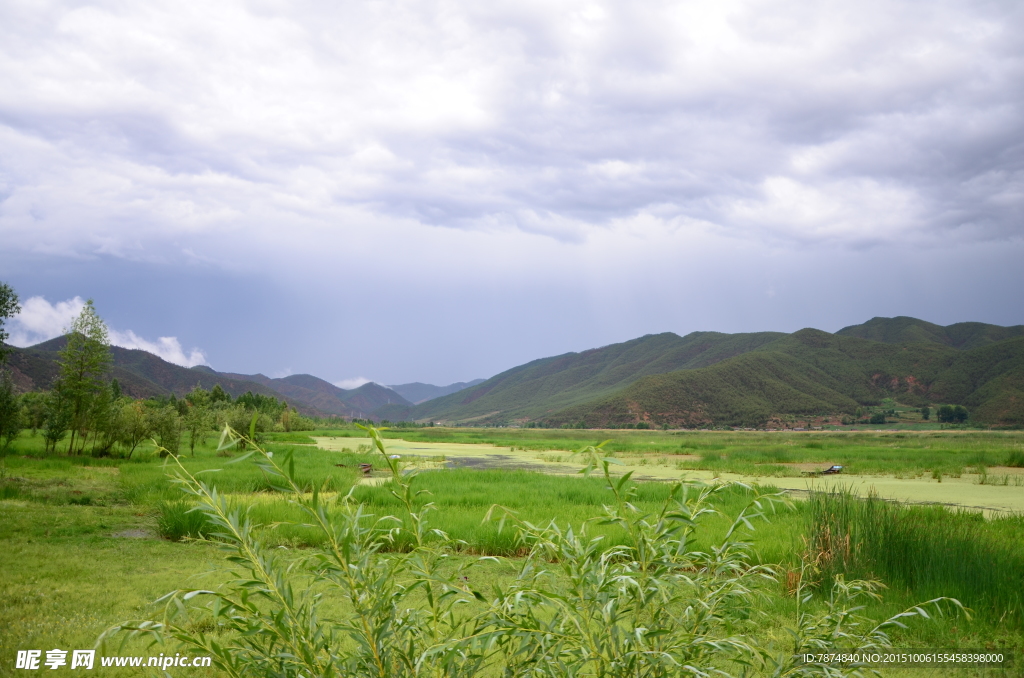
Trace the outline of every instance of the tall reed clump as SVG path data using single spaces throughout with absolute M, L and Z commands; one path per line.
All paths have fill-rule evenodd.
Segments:
M 401 505 L 394 515 L 370 515 L 351 496 L 325 504 L 318 488 L 297 484 L 291 456 L 277 460 L 250 441 L 257 465 L 303 510 L 305 523 L 324 534 L 323 546 L 300 554 L 264 546 L 246 512 L 232 507 L 217 490 L 179 467 L 176 482 L 193 498 L 214 528 L 210 538 L 224 550 L 234 577 L 218 590 L 179 590 L 166 595 L 161 619 L 126 622 L 105 632 L 102 642 L 118 633 L 177 643 L 192 653 L 207 654 L 225 675 L 290 677 L 369 676 L 380 678 L 498 675 L 539 677 L 720 675 L 762 673 L 766 675 L 843 675 L 856 670 L 799 664 L 793 653 L 829 647 L 878 648 L 889 646 L 886 629 L 924 611 L 919 607 L 878 624 L 858 616 L 858 600 L 875 594 L 871 583 L 838 581 L 820 614 L 800 613 L 785 647 L 772 647 L 749 634 L 757 630 L 751 599 L 776 577 L 771 569 L 750 563 L 750 545 L 740 535 L 771 511 L 779 496 L 755 496 L 734 518 L 726 534 L 709 548 L 694 549 L 694 537 L 724 487 L 677 483 L 658 510 L 646 513 L 636 508 L 629 475 L 613 479 L 608 465 L 616 462 L 594 447 L 584 449 L 590 471 L 600 469 L 613 497 L 599 522 L 617 525 L 630 536 L 626 544 L 607 546 L 581 526 L 531 524 L 499 506 L 492 509 L 494 519 L 514 525 L 527 552 L 510 582 L 492 582 L 488 590 L 470 587 L 466 572 L 474 564 L 495 558 L 451 560 L 452 540 L 429 525 L 433 505 L 417 501 L 416 476 L 387 455 L 378 429 L 365 428 L 392 475 L 392 490 Z M 406 552 L 384 551 L 400 539 L 410 544 Z M 233 444 L 239 435 L 226 428 L 220 444 Z
M 1024 547 L 1012 535 L 1020 530 L 1020 518 L 985 519 L 981 514 L 949 510 L 943 507 L 911 506 L 887 502 L 874 497 L 862 499 L 843 489 L 827 492 L 812 492 L 809 501 L 809 543 L 811 558 L 827 579 L 840 575 L 877 578 L 921 596 L 949 595 L 990 620 L 1020 625 L 1024 622 Z
M 190 502 L 182 499 L 167 501 L 161 501 L 158 505 L 157 531 L 162 537 L 175 541 L 180 541 L 187 538 L 204 538 L 213 531 L 213 527 L 205 514 Z

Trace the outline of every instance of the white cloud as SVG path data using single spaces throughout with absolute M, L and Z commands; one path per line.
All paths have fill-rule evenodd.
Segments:
M 20 313 L 12 319 L 10 343 L 15 346 L 26 347 L 63 335 L 76 317 L 80 314 L 85 304 L 84 300 L 77 296 L 68 300 L 51 303 L 41 296 L 33 296 L 24 302 Z M 186 367 L 209 363 L 201 349 L 194 348 L 186 352 L 176 337 L 159 337 L 155 342 L 144 339 L 131 330 L 124 331 L 108 328 L 110 344 L 130 349 L 140 349 L 158 356 L 169 362 Z
M 187 354 L 176 337 L 159 337 L 155 342 L 144 339 L 135 334 L 133 330 L 119 331 L 110 329 L 109 333 L 111 344 L 130 349 L 140 349 L 156 355 L 169 362 L 186 367 L 209 364 L 202 350 L 193 347 Z
M 349 390 L 357 388 L 367 383 L 370 383 L 371 380 L 363 377 L 353 377 L 355 378 L 345 379 L 334 382 L 334 385 L 342 389 Z
M 52 304 L 41 296 L 34 296 L 21 303 L 22 311 L 11 321 L 10 342 L 12 346 L 27 347 L 60 336 L 70 327 L 72 320 L 80 314 L 85 304 L 84 300 L 79 296 Z

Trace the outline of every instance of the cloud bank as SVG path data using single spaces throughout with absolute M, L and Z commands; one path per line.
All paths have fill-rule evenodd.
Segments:
M 31 346 L 63 335 L 76 317 L 80 314 L 85 304 L 84 300 L 79 296 L 52 304 L 41 296 L 34 296 L 21 303 L 22 311 L 11 320 L 10 345 L 21 347 Z M 176 337 L 160 337 L 155 341 L 146 340 L 131 330 L 121 331 L 108 327 L 109 340 L 112 345 L 130 349 L 140 349 L 156 355 L 169 362 L 186 367 L 208 363 L 204 353 L 195 347 L 186 353 Z
M 228 2 L 7 4 L 0 11 L 0 135 L 4 183 L 0 225 L 12 242 L 39 252 L 143 258 L 167 256 L 153 242 L 172 240 L 178 256 L 208 256 L 193 245 L 206 236 L 248 236 L 287 247 L 288 225 L 341 243 L 346 230 L 400 221 L 408 228 L 435 226 L 488 232 L 509 229 L 575 242 L 644 214 L 668 228 L 701 226 L 738 237 L 776 243 L 827 242 L 850 248 L 944 236 L 996 240 L 1019 237 L 1024 206 L 1024 112 L 1021 105 L 1023 7 L 1018 3 L 944 0 L 923 7 L 913 2 L 818 3 L 730 1 L 708 4 L 592 2 L 538 3 L 385 0 L 371 5 L 306 2 L 286 5 Z
M 1024 188 L 1024 4 L 1002 0 L 867 0 L 860 3 L 729 0 L 714 3 L 497 0 L 384 0 L 362 3 L 160 0 L 144 3 L 54 1 L 0 5 L 0 269 L 24 296 L 91 296 L 144 337 L 173 334 L 227 371 L 375 376 L 385 383 L 465 381 L 535 358 L 660 332 L 834 329 L 879 315 L 911 315 L 942 323 L 975 320 L 1013 325 L 1023 321 Z M 198 354 L 151 342 L 187 364 Z

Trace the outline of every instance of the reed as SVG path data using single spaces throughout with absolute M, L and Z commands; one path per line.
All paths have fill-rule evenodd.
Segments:
M 812 493 L 808 501 L 809 537 L 809 554 L 824 579 L 830 581 L 836 576 L 879 578 L 891 586 L 901 588 L 918 597 L 951 596 L 988 620 L 1021 626 L 1024 622 L 1024 547 L 1017 536 L 1024 527 L 1024 517 L 1007 517 L 988 520 L 979 513 L 940 507 L 901 505 L 874 498 L 860 499 L 846 489 L 838 488 L 833 491 Z

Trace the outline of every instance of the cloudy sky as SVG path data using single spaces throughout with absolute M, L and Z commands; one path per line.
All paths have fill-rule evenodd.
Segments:
M 147 348 L 181 364 L 207 363 L 221 370 L 281 375 L 306 371 L 336 382 L 451 382 L 487 376 L 535 358 L 662 332 L 836 329 L 877 316 L 910 315 L 942 324 L 972 320 L 1008 325 L 1024 322 L 1024 5 L 1015 0 L 804 2 L 781 0 L 700 2 L 385 0 L 370 2 L 80 2 L 9 0 L 0 4 L 0 279 L 16 287 L 26 311 L 8 327 L 19 344 L 57 335 L 85 298 L 92 298 L 118 344 Z

